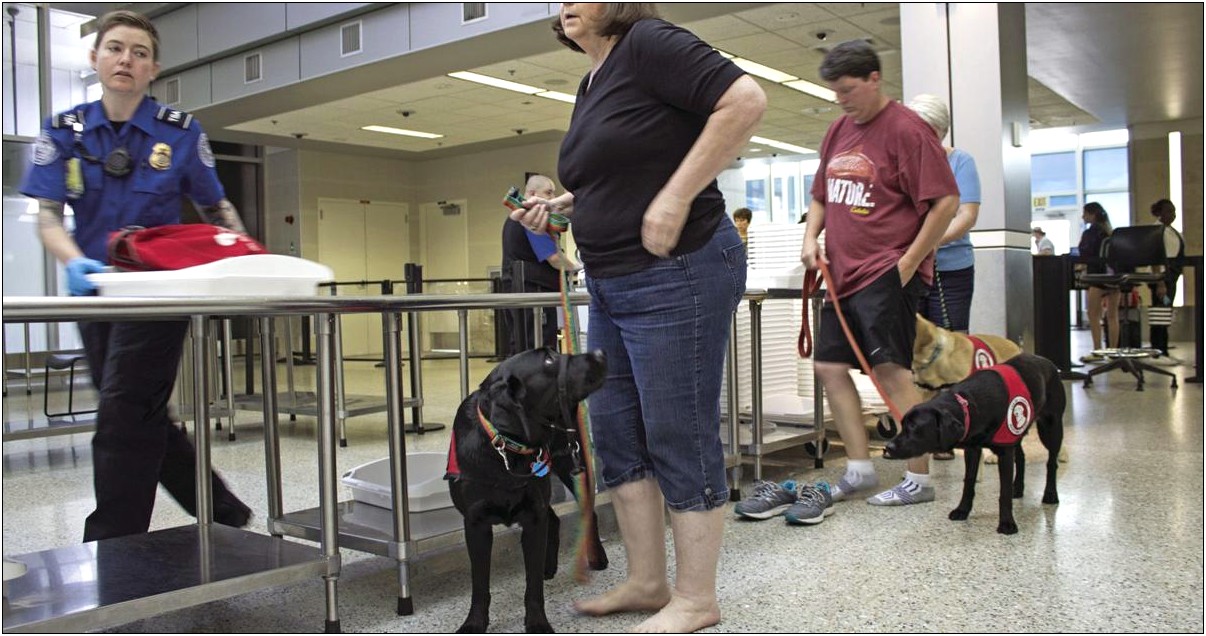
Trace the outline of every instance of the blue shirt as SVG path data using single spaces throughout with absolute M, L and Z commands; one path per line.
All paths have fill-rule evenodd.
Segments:
M 558 249 L 557 245 L 548 233 L 538 234 L 530 231 L 526 231 L 528 241 L 534 253 L 539 261 L 546 261 L 552 256 L 556 254 Z
M 959 190 L 960 204 L 981 202 L 980 182 L 975 162 L 971 155 L 956 148 L 948 157 Z M 936 254 L 935 269 L 939 271 L 954 271 L 974 267 L 974 253 L 969 234 L 965 233 L 962 237 L 939 247 Z
M 214 159 L 208 140 L 199 123 L 186 113 L 161 106 L 148 97 L 143 100 L 130 120 L 117 133 L 108 119 L 100 101 L 83 104 L 47 119 L 35 144 L 33 164 L 19 190 L 27 196 L 67 203 L 74 211 L 74 239 L 87 257 L 108 263 L 107 242 L 110 233 L 130 225 L 149 227 L 180 223 L 181 197 L 187 194 L 199 208 L 213 206 L 226 197 L 214 167 Z M 131 172 L 121 177 L 105 174 L 103 166 L 106 157 L 116 148 L 125 148 L 130 156 Z M 78 161 L 84 191 L 69 190 L 67 175 L 72 158 Z

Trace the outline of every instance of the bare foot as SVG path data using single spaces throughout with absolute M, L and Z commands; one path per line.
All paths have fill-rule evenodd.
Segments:
M 659 611 L 671 601 L 669 586 L 665 581 L 653 587 L 626 581 L 617 587 L 601 595 L 574 603 L 575 610 L 585 615 L 598 616 L 621 612 L 644 611 Z
M 714 599 L 702 605 L 696 603 L 679 596 L 673 596 L 670 602 L 656 614 L 632 629 L 634 633 L 689 633 L 715 625 L 719 622 L 721 617 L 719 607 Z

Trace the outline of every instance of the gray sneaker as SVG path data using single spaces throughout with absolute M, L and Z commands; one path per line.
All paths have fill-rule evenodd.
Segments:
M 799 525 L 812 525 L 821 523 L 825 518 L 834 512 L 833 501 L 829 484 L 825 482 L 819 482 L 815 485 L 801 485 L 798 490 L 796 503 L 786 510 L 785 516 L 787 523 Z
M 868 504 L 879 506 L 900 506 L 935 501 L 935 489 L 931 487 L 923 487 L 907 479 L 891 489 L 866 499 Z
M 857 485 L 850 483 L 844 474 L 839 480 L 837 484 L 831 487 L 831 494 L 834 502 L 838 502 L 854 498 L 859 492 L 872 491 L 879 488 L 879 484 L 878 475 L 873 474 L 869 477 L 865 476 Z
M 797 501 L 796 484 L 793 479 L 781 483 L 759 480 L 755 482 L 753 495 L 736 504 L 733 510 L 740 516 L 753 519 L 764 520 L 781 514 Z

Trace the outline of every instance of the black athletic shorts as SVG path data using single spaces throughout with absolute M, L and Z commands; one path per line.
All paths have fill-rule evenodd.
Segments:
M 916 334 L 916 314 L 926 288 L 917 274 L 902 288 L 898 267 L 893 267 L 868 286 L 840 301 L 843 314 L 861 350 L 871 366 L 891 362 L 911 369 L 914 338 Z M 822 308 L 819 333 L 816 338 L 815 361 L 849 364 L 857 369 L 860 365 L 839 322 L 831 300 L 827 297 Z

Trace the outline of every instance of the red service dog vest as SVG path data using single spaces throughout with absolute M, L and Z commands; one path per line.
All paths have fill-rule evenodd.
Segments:
M 1004 383 L 1009 401 L 1005 417 L 993 435 L 991 445 L 1017 445 L 1034 417 L 1034 408 L 1030 393 L 1024 382 L 1014 367 L 1004 364 L 989 367 L 984 370 L 996 372 Z M 965 424 L 964 440 L 970 431 L 970 414 L 967 401 L 956 392 L 955 397 L 964 410 Z
M 994 353 L 982 340 L 974 336 L 969 335 L 968 338 L 973 345 L 972 372 L 993 366 L 997 363 Z

